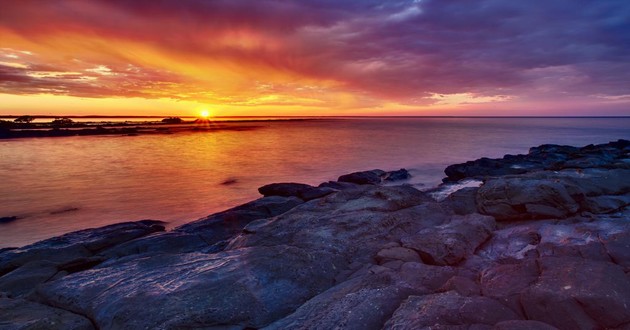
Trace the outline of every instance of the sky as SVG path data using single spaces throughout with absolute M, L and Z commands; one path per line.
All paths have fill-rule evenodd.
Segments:
M 384 1 L 362 0 L 55 0 L 0 0 L 0 114 L 96 115 L 195 115 L 204 108 L 217 116 L 328 115 L 567 116 L 630 115 L 630 0 L 542 0 L 520 1 L 490 0 L 400 0 Z

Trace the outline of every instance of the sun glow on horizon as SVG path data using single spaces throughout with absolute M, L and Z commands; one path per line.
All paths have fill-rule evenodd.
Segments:
M 204 109 L 200 111 L 200 115 L 202 118 L 206 118 L 210 117 L 210 114 L 209 110 L 205 109 Z

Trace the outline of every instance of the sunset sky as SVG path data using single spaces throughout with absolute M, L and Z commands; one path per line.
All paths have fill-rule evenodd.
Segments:
M 409 0 L 405 1 L 335 0 L 272 1 L 268 0 L 56 0 L 0 0 L 0 114 L 101 115 L 195 115 L 205 107 L 216 115 L 498 115 L 630 115 L 630 0 L 599 0 L 510 1 L 502 0 Z

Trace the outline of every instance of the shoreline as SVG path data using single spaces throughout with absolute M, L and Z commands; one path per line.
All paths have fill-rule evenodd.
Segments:
M 0 321 L 17 326 L 26 320 L 63 328 L 154 328 L 231 326 L 235 328 L 330 328 L 344 323 L 347 328 L 370 329 L 418 328 L 435 325 L 506 329 L 510 328 L 569 329 L 584 327 L 622 327 L 630 325 L 630 208 L 630 141 L 621 140 L 605 144 L 576 147 L 549 145 L 534 147 L 525 155 L 507 155 L 499 159 L 484 158 L 446 167 L 443 188 L 469 180 L 480 180 L 483 184 L 454 191 L 441 202 L 408 185 L 388 185 L 408 178 L 407 170 L 390 171 L 374 170 L 351 173 L 317 186 L 294 183 L 274 183 L 259 188 L 262 198 L 165 231 L 164 223 L 151 220 L 122 223 L 70 233 L 15 249 L 0 249 Z
M 60 124 L 52 123 L 17 123 L 5 121 L 0 121 L 0 139 L 35 138 L 79 136 L 95 136 L 108 135 L 131 136 L 157 134 L 173 134 L 185 132 L 209 132 L 231 130 L 247 130 L 254 129 L 258 127 L 241 124 L 264 123 L 272 121 L 307 121 L 316 119 L 302 119 L 298 118 L 286 119 L 243 119 L 220 121 L 214 121 L 207 119 L 199 119 L 191 121 L 168 122 L 166 118 L 161 122 L 73 122 Z

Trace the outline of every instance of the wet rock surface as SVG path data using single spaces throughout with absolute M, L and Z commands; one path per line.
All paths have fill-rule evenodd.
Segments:
M 480 188 L 464 188 L 440 202 L 409 185 L 390 185 L 389 181 L 409 178 L 406 170 L 388 172 L 380 170 L 352 173 L 316 187 L 297 183 L 279 183 L 260 187 L 262 198 L 167 231 L 160 222 L 145 220 L 80 231 L 19 248 L 0 250 L 0 328 L 103 329 L 253 329 L 570 329 L 625 328 L 630 327 L 630 173 L 627 140 L 595 146 L 577 147 L 546 145 L 531 149 L 528 155 L 508 156 L 498 160 L 483 159 L 447 168 L 448 181 L 474 177 L 484 179 Z

